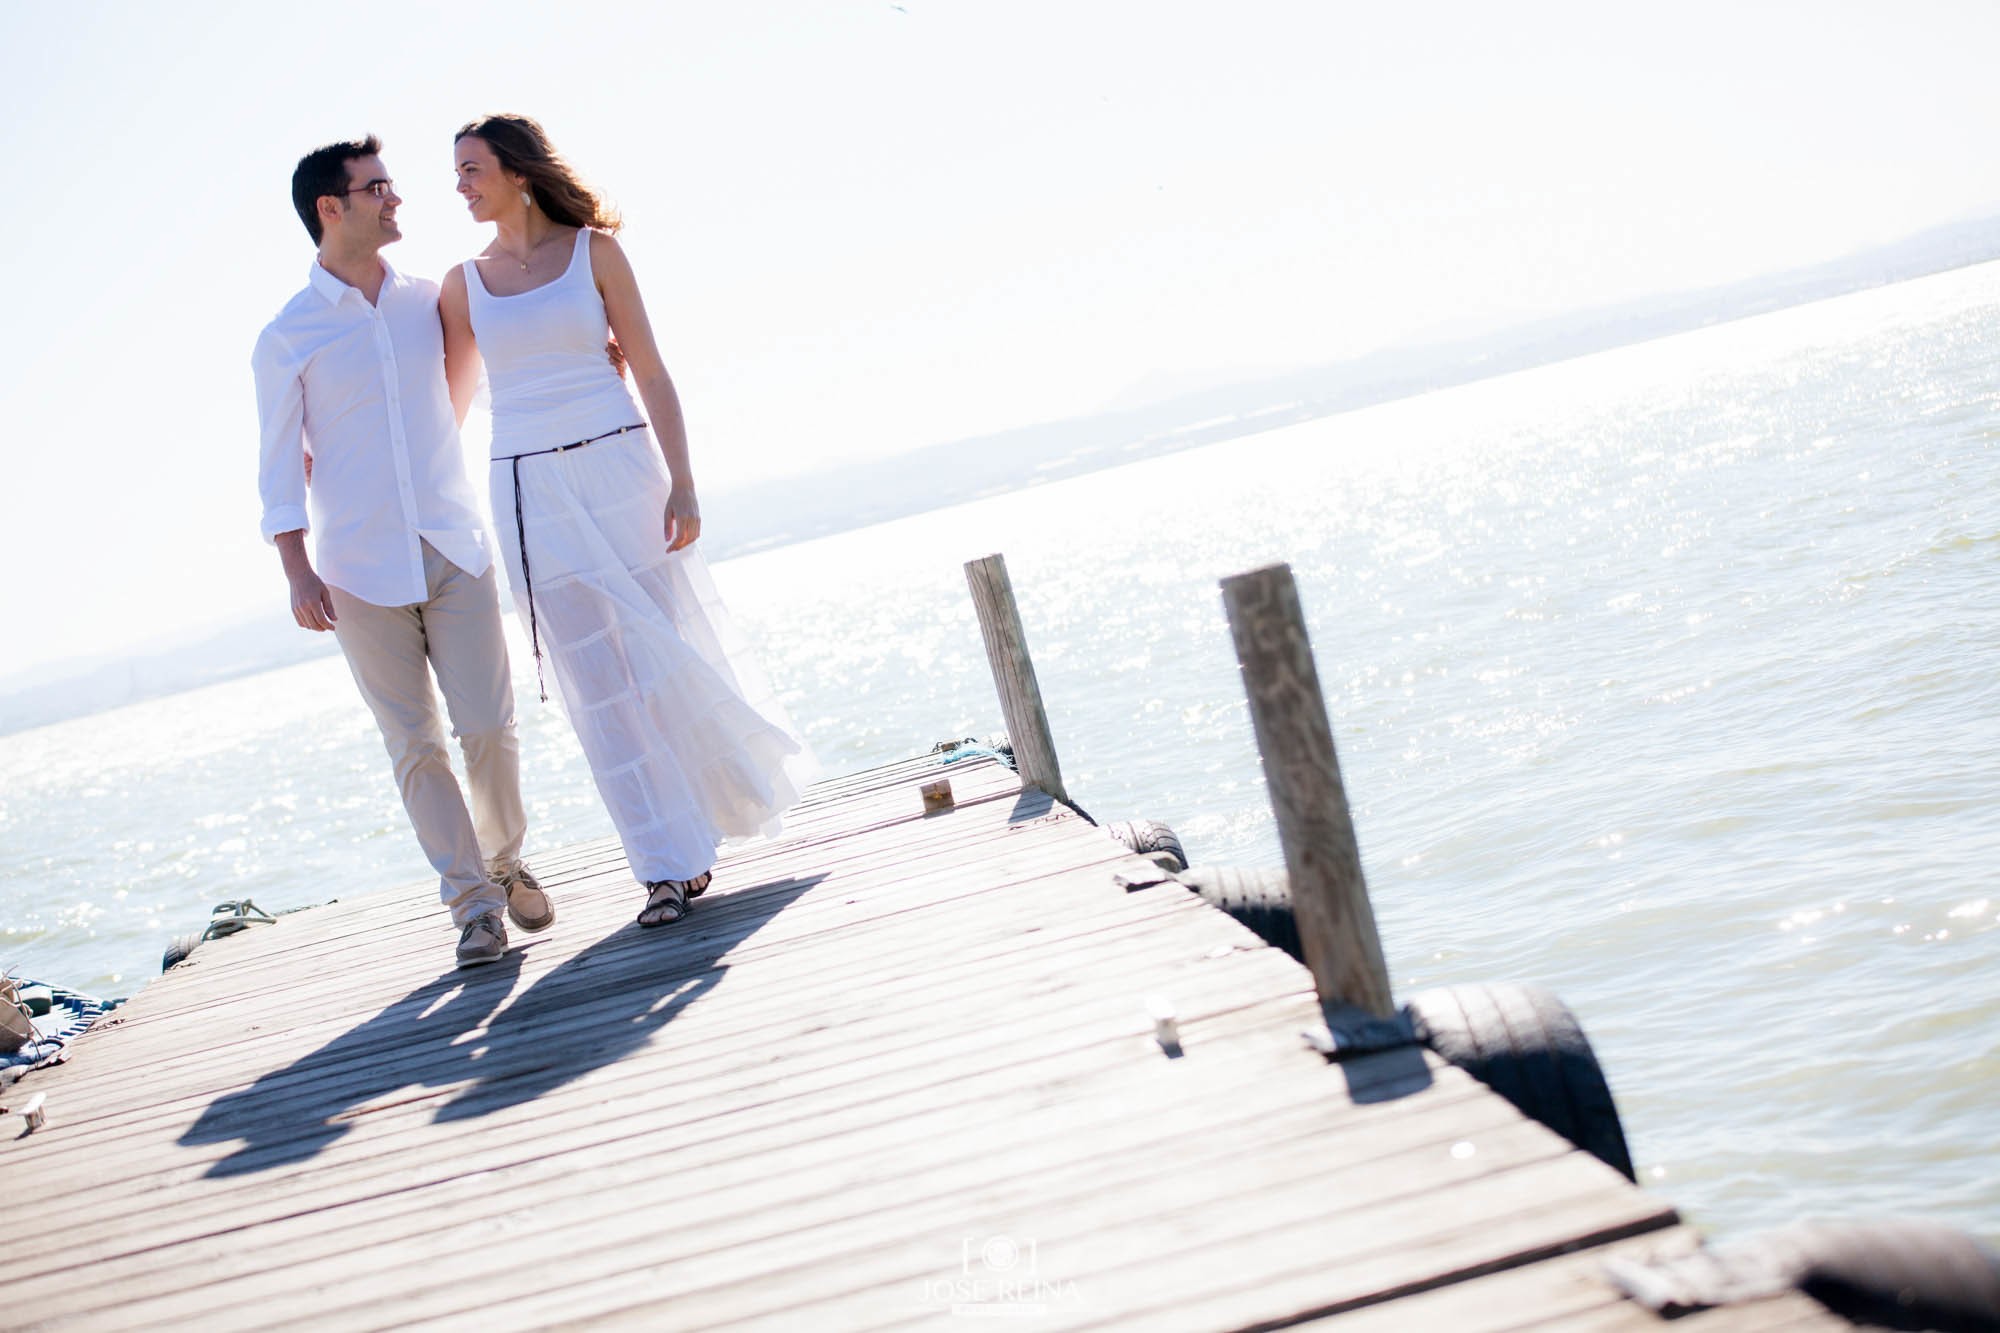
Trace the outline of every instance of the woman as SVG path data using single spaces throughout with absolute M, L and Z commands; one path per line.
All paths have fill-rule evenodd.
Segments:
M 701 527 L 682 414 L 626 257 L 615 238 L 619 219 L 554 151 L 539 124 L 523 116 L 496 115 L 472 121 L 454 139 L 458 187 L 475 220 L 495 224 L 493 240 L 479 255 L 447 274 L 441 292 L 448 380 L 461 421 L 470 404 L 483 357 L 492 391 L 492 505 L 517 607 L 534 645 L 539 680 L 545 655 L 632 869 L 648 892 L 640 926 L 678 921 L 709 882 L 716 849 L 725 838 L 775 832 L 780 815 L 798 800 L 807 761 L 771 692 L 737 646 L 696 543 Z M 605 349 L 613 335 L 644 405 L 643 416 Z

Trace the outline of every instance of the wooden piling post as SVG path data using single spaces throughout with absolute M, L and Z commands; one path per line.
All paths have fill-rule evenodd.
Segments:
M 1225 578 L 1221 585 L 1285 860 L 1302 949 L 1322 1003 L 1353 1005 L 1385 1019 L 1394 1013 L 1386 965 L 1366 886 L 1328 718 L 1293 576 L 1288 565 L 1280 564 Z
M 995 554 L 968 562 L 965 570 L 1021 782 L 1035 787 L 1065 804 L 1069 803 L 1015 599 L 1002 555 Z

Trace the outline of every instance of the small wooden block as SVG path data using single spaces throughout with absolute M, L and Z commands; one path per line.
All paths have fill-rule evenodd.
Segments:
M 920 789 L 926 813 L 936 813 L 954 809 L 954 798 L 949 780 L 942 778 L 923 784 Z

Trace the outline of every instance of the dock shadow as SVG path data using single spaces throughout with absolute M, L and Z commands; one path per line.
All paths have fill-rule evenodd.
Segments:
M 178 1142 L 184 1147 L 244 1140 L 241 1147 L 209 1166 L 207 1177 L 234 1177 L 309 1160 L 344 1135 L 360 1116 L 401 1107 L 454 1087 L 459 1090 L 435 1114 L 438 1121 L 466 1120 L 531 1100 L 640 1049 L 689 1004 L 718 985 L 728 969 L 720 960 L 821 879 L 815 876 L 753 886 L 701 900 L 681 925 L 655 931 L 628 924 L 569 959 L 511 1000 L 524 958 L 519 945 L 495 964 L 436 977 L 297 1061 L 209 1104 Z
M 1398 1100 L 1430 1090 L 1434 1082 L 1421 1048 L 1404 1047 L 1352 1058 L 1343 1062 L 1331 1062 L 1344 1081 L 1349 1099 L 1356 1104 L 1374 1104 Z
M 1018 824 L 1043 818 L 1051 814 L 1056 808 L 1056 803 L 1052 797 L 1037 788 L 1024 786 L 1020 791 L 1008 818 L 1009 824 Z
M 664 930 L 627 925 L 572 958 L 533 985 L 496 1016 L 487 1031 L 477 1082 L 462 1090 L 436 1114 L 439 1122 L 471 1119 L 538 1098 L 645 1045 L 681 1011 L 723 982 L 729 966 L 719 960 L 825 877 L 816 875 L 770 883 L 697 903 L 685 924 Z M 663 934 L 677 945 L 671 970 L 648 969 L 645 963 Z M 592 996 L 586 1024 L 572 1018 L 577 995 Z M 627 977 L 636 958 L 642 970 Z
M 1320 1014 L 1323 1026 L 1317 1029 L 1315 1044 L 1325 1053 L 1335 1042 L 1349 1053 L 1331 1057 L 1328 1061 L 1344 1081 L 1349 1100 L 1358 1105 L 1395 1101 L 1427 1091 L 1434 1083 L 1424 1049 L 1405 1010 L 1384 1019 L 1356 1006 L 1334 1001 L 1321 1003 Z

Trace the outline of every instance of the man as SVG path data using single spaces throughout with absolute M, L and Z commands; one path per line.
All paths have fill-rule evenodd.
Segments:
M 465 474 L 457 427 L 446 385 L 436 283 L 397 274 L 379 254 L 399 237 L 396 195 L 372 137 L 318 148 L 300 160 L 292 178 L 293 204 L 318 250 L 308 283 L 261 333 L 253 358 L 261 425 L 260 483 L 264 534 L 278 549 L 290 586 L 294 619 L 304 629 L 333 632 L 381 732 L 418 842 L 441 878 L 440 895 L 460 933 L 456 959 L 461 968 L 499 960 L 508 948 L 503 911 L 524 931 L 550 926 L 555 909 L 520 857 L 525 828 L 509 663 L 502 632 L 491 544 Z M 463 752 L 471 798 L 470 812 L 449 764 L 431 680 L 433 671 Z M 316 527 L 317 573 L 304 544 L 307 527 Z M 312 523 L 306 516 L 309 465 Z

